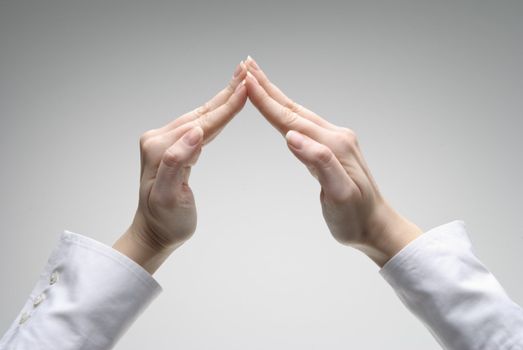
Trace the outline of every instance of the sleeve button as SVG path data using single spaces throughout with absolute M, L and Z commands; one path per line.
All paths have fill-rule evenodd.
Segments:
M 59 276 L 57 271 L 55 271 L 51 274 L 49 282 L 50 286 L 51 285 L 55 284 L 58 280 L 58 276 Z
M 19 322 L 20 325 L 26 322 L 30 317 L 30 315 L 28 313 L 24 312 L 21 316 Z
M 44 300 L 45 299 L 45 295 L 43 293 L 39 295 L 34 299 L 33 304 L 33 306 L 36 307 L 41 304 Z

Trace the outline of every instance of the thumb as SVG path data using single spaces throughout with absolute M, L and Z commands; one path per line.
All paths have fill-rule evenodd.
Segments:
M 334 154 L 331 149 L 307 136 L 291 129 L 286 135 L 287 145 L 294 155 L 316 175 L 326 197 L 332 200 L 338 201 L 342 201 L 349 197 L 353 189 L 354 183 Z
M 194 127 L 188 131 L 164 152 L 161 162 L 159 166 L 155 184 L 156 189 L 168 195 L 172 195 L 175 188 L 184 183 L 187 179 L 188 171 L 193 163 L 195 158 L 199 153 L 201 149 L 201 145 L 203 138 L 203 131 L 201 127 Z

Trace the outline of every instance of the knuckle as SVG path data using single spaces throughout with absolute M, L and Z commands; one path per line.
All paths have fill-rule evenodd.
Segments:
M 330 149 L 325 146 L 322 145 L 321 147 L 317 147 L 314 151 L 313 155 L 315 160 L 319 165 L 323 165 L 328 164 L 331 160 L 333 156 L 333 154 Z
M 358 146 L 358 141 L 356 133 L 352 130 L 347 128 L 344 128 L 338 135 L 338 142 L 342 145 L 348 150 L 352 150 L 356 149 L 359 145 Z
M 358 144 L 358 139 L 356 133 L 351 129 L 346 128 L 344 131 L 344 133 L 348 143 L 354 146 L 357 146 Z
M 352 202 L 355 197 L 356 193 L 350 186 L 345 186 L 342 191 L 339 192 L 332 195 L 330 199 L 333 204 L 336 205 L 340 205 L 345 203 Z
M 159 142 L 158 142 L 156 137 L 151 137 L 153 138 L 149 138 L 142 140 L 144 141 L 141 140 L 140 146 L 142 153 L 147 154 L 152 153 L 158 148 Z
M 281 114 L 283 118 L 284 123 L 288 126 L 292 126 L 296 121 L 298 119 L 298 115 L 293 111 L 287 107 L 283 106 L 282 109 Z
M 152 138 L 155 132 L 155 129 L 152 129 L 145 132 L 140 136 L 139 141 L 141 146 L 143 146 L 149 140 Z
M 202 115 L 198 120 L 198 123 L 199 125 L 204 131 L 209 129 L 210 127 L 210 121 L 209 114 L 204 114 L 206 115 Z
M 167 166 L 171 168 L 173 168 L 177 167 L 183 162 L 183 158 L 181 154 L 180 153 L 170 149 L 167 149 L 164 153 L 162 159 L 163 163 Z
M 210 111 L 211 107 L 209 102 L 205 102 L 205 103 L 196 109 L 196 114 L 201 117 Z
M 234 82 L 234 80 L 231 80 L 227 85 L 225 88 L 226 92 L 229 94 L 230 94 L 234 93 L 235 89 Z
M 287 103 L 285 105 L 288 109 L 297 114 L 299 114 L 302 109 L 302 106 L 294 102 L 293 100 L 289 99 Z

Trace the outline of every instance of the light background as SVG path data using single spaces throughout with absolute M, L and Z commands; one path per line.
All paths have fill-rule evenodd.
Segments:
M 523 304 L 521 269 L 523 262 L 522 186 L 523 48 L 523 1 L 270 1 L 207 2 L 143 1 L 0 1 L 0 248 L 0 332 L 4 332 L 22 307 L 60 234 L 65 228 L 110 244 L 129 226 L 137 204 L 139 161 L 138 138 L 144 131 L 160 126 L 203 103 L 225 85 L 237 63 L 249 53 L 289 96 L 338 125 L 351 127 L 358 133 L 364 154 L 385 196 L 398 210 L 425 230 L 455 219 L 464 219 L 479 258 L 490 268 L 516 302 Z M 192 174 L 191 183 L 196 196 L 200 219 L 197 233 L 154 275 L 165 289 L 118 344 L 117 349 L 435 349 L 439 348 L 428 332 L 400 303 L 373 263 L 357 251 L 337 244 L 328 231 L 320 213 L 318 184 L 288 151 L 284 141 L 249 103 L 214 142 L 206 148 Z

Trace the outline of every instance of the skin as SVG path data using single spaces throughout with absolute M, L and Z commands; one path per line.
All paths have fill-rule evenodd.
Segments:
M 148 131 L 140 137 L 141 169 L 139 202 L 135 216 L 129 228 L 114 244 L 114 248 L 132 259 L 153 274 L 169 255 L 191 237 L 196 230 L 197 218 L 194 197 L 188 183 L 191 168 L 196 162 L 203 146 L 213 140 L 233 117 L 241 110 L 248 98 L 260 112 L 284 137 L 291 152 L 302 162 L 321 185 L 320 198 L 324 218 L 333 237 L 340 243 L 359 249 L 381 267 L 400 250 L 422 233 L 419 228 L 395 211 L 382 196 L 363 157 L 354 131 L 333 124 L 290 99 L 271 81 L 252 58 L 248 57 L 237 66 L 232 79 L 226 87 L 208 102 L 162 127 Z
M 382 196 L 361 152 L 357 137 L 353 130 L 332 124 L 318 115 L 288 98 L 267 76 L 252 58 L 248 57 L 246 63 L 248 70 L 246 81 L 249 99 L 261 113 L 285 138 L 289 149 L 308 169 L 321 185 L 320 198 L 324 218 L 333 237 L 342 244 L 354 247 L 362 251 L 381 267 L 392 257 L 410 242 L 419 236 L 422 232 L 419 228 L 395 211 Z
M 145 132 L 140 139 L 141 169 L 139 197 L 138 207 L 131 225 L 112 247 L 129 257 L 153 274 L 169 255 L 192 236 L 197 227 L 197 215 L 194 196 L 188 182 L 191 168 L 196 163 L 203 146 L 212 141 L 232 118 L 243 108 L 247 98 L 247 91 L 243 82 L 247 72 L 245 64 L 241 61 L 226 87 L 205 104 L 183 115 L 162 127 Z

